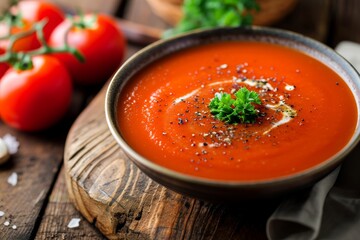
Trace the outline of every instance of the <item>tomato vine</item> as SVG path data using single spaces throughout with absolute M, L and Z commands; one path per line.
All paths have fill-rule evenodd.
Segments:
M 6 50 L 4 54 L 0 56 L 0 62 L 6 62 L 12 65 L 15 69 L 20 70 L 27 70 L 32 68 L 33 66 L 31 58 L 37 55 L 60 53 L 67 52 L 73 54 L 80 62 L 84 62 L 86 60 L 79 51 L 75 48 L 70 47 L 67 41 L 67 34 L 65 34 L 64 38 L 64 45 L 60 47 L 53 47 L 49 46 L 44 37 L 43 29 L 47 22 L 47 20 L 43 20 L 36 23 L 27 31 L 20 32 L 1 38 L 2 39 L 8 39 L 9 43 Z M 25 52 L 16 52 L 12 50 L 14 44 L 17 40 L 25 37 L 34 33 L 36 33 L 36 35 L 41 44 L 41 47 L 37 49 Z

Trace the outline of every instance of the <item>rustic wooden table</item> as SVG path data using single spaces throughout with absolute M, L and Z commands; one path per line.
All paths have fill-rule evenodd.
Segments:
M 73 106 L 67 117 L 56 126 L 46 131 L 38 133 L 24 133 L 11 129 L 0 122 L 0 137 L 8 133 L 17 137 L 21 144 L 20 151 L 5 165 L 0 166 L 0 211 L 5 212 L 5 216 L 0 217 L 0 239 L 101 239 L 105 238 L 93 225 L 86 221 L 70 202 L 64 179 L 63 159 L 65 142 L 69 129 L 78 114 L 89 102 L 90 97 L 94 92 L 89 90 L 83 91 L 78 90 Z M 360 2 L 356 0 L 301 0 L 293 12 L 274 27 L 292 30 L 314 38 L 332 47 L 343 40 L 349 40 L 360 43 Z M 266 239 L 265 226 L 266 219 L 271 211 L 251 214 L 239 214 L 239 220 L 235 225 L 230 222 L 219 223 L 216 217 L 229 210 L 218 206 L 207 207 L 207 212 L 202 211 L 202 206 L 207 204 L 200 201 L 194 211 L 198 211 L 198 216 L 203 222 L 200 226 L 197 220 L 197 226 L 191 226 L 182 229 L 193 229 L 189 232 L 178 235 L 188 239 L 209 239 L 219 236 L 226 232 L 226 236 L 232 236 L 224 226 L 233 224 L 232 231 L 241 233 L 241 239 Z M 119 7 L 118 15 L 137 23 L 163 29 L 168 26 L 152 14 L 145 0 L 133 0 Z M 17 186 L 12 186 L 7 183 L 7 179 L 15 171 L 19 177 Z M 75 217 L 81 218 L 80 227 L 72 229 L 67 227 L 70 220 Z M 128 56 L 141 49 L 143 45 L 129 43 L 128 50 Z M 174 238 L 170 231 L 160 236 L 163 238 Z M 129 238 L 126 232 L 122 232 L 123 238 Z M 5 220 L 10 222 L 10 227 L 4 225 Z M 17 225 L 16 229 L 12 229 L 11 225 Z

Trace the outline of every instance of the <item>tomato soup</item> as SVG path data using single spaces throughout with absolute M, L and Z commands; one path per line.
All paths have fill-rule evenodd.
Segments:
M 298 51 L 274 44 L 254 42 L 223 42 L 194 47 L 168 56 L 147 67 L 129 81 L 120 94 L 117 112 L 119 128 L 122 136 L 134 150 L 154 163 L 181 173 L 204 178 L 234 181 L 250 181 L 277 178 L 305 170 L 324 161 L 342 149 L 353 135 L 357 120 L 357 109 L 354 97 L 346 83 L 333 71 L 315 59 Z M 262 103 L 257 107 L 259 114 L 254 123 L 248 124 L 228 124 L 214 118 L 210 112 L 209 103 L 216 93 L 224 92 L 231 93 L 241 88 L 245 87 L 258 93 Z

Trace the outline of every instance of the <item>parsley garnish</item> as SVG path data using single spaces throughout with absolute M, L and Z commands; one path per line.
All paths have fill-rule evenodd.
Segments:
M 196 29 L 205 28 L 219 27 L 221 26 L 234 27 L 251 25 L 253 17 L 252 16 L 253 10 L 259 10 L 259 6 L 255 0 L 185 0 L 183 6 L 183 17 L 176 27 L 165 32 L 164 37 L 168 37 L 192 30 Z
M 210 111 L 216 118 L 220 120 L 230 124 L 243 123 L 254 123 L 257 116 L 258 116 L 258 112 L 252 103 L 261 104 L 261 101 L 257 93 L 253 91 L 249 91 L 247 88 L 243 87 L 233 94 L 237 98 L 233 99 L 230 94 L 221 92 L 222 93 L 216 93 L 214 98 L 211 101 L 209 105 Z

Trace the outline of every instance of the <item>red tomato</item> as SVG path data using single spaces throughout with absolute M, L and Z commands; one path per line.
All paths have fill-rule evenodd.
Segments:
M 8 64 L 4 63 L 0 63 L 0 78 L 3 76 L 9 67 Z
M 15 26 L 11 28 L 11 33 L 17 33 L 23 31 L 29 30 L 35 22 L 38 22 L 46 18 L 48 21 L 44 28 L 44 36 L 47 41 L 55 27 L 59 24 L 65 19 L 64 14 L 61 9 L 54 5 L 48 2 L 40 1 L 28 0 L 30 1 L 20 1 L 15 9 L 13 9 L 15 13 L 18 12 L 21 14 L 21 20 L 23 24 L 21 27 Z M 37 38 L 35 33 L 23 38 L 16 41 L 13 47 L 14 51 L 23 51 L 35 49 L 41 47 L 40 43 Z M 6 27 L 2 26 L 0 30 L 0 36 L 6 35 L 8 31 Z M 3 42 L 2 46 L 5 46 L 9 43 Z
M 43 1 L 38 1 L 31 0 L 27 1 L 20 1 L 18 5 L 19 10 L 23 19 L 32 22 L 37 22 L 47 18 L 48 21 L 44 28 L 44 36 L 46 40 L 49 38 L 52 32 L 56 27 L 58 25 L 65 19 L 64 14 L 61 9 L 54 5 L 50 3 Z
M 56 57 L 65 64 L 75 82 L 82 85 L 89 85 L 103 83 L 109 78 L 120 65 L 123 59 L 125 46 L 125 40 L 124 36 L 117 26 L 115 21 L 109 17 L 104 15 L 85 15 L 84 18 L 85 25 L 90 25 L 83 28 L 78 26 L 75 26 L 71 27 L 72 24 L 70 20 L 66 20 L 59 25 L 53 32 L 48 43 L 54 47 L 64 46 L 64 36 L 71 26 L 70 30 L 68 33 L 68 42 L 69 46 L 76 48 L 82 53 L 85 58 L 85 63 L 81 63 L 72 55 L 67 53 L 55 54 Z M 80 17 L 76 16 L 74 21 L 77 21 Z
M 0 63 L 0 78 L 3 76 L 8 69 L 9 67 L 8 63 Z M 0 48 L 0 56 L 5 52 L 4 50 Z
M 51 56 L 42 55 L 33 57 L 33 68 L 29 70 L 17 70 L 10 68 L 1 79 L 0 84 L 0 116 L 5 123 L 20 130 L 31 131 L 35 131 L 44 129 L 56 123 L 66 112 L 70 103 L 72 94 L 72 86 L 71 79 L 65 67 L 55 58 Z

